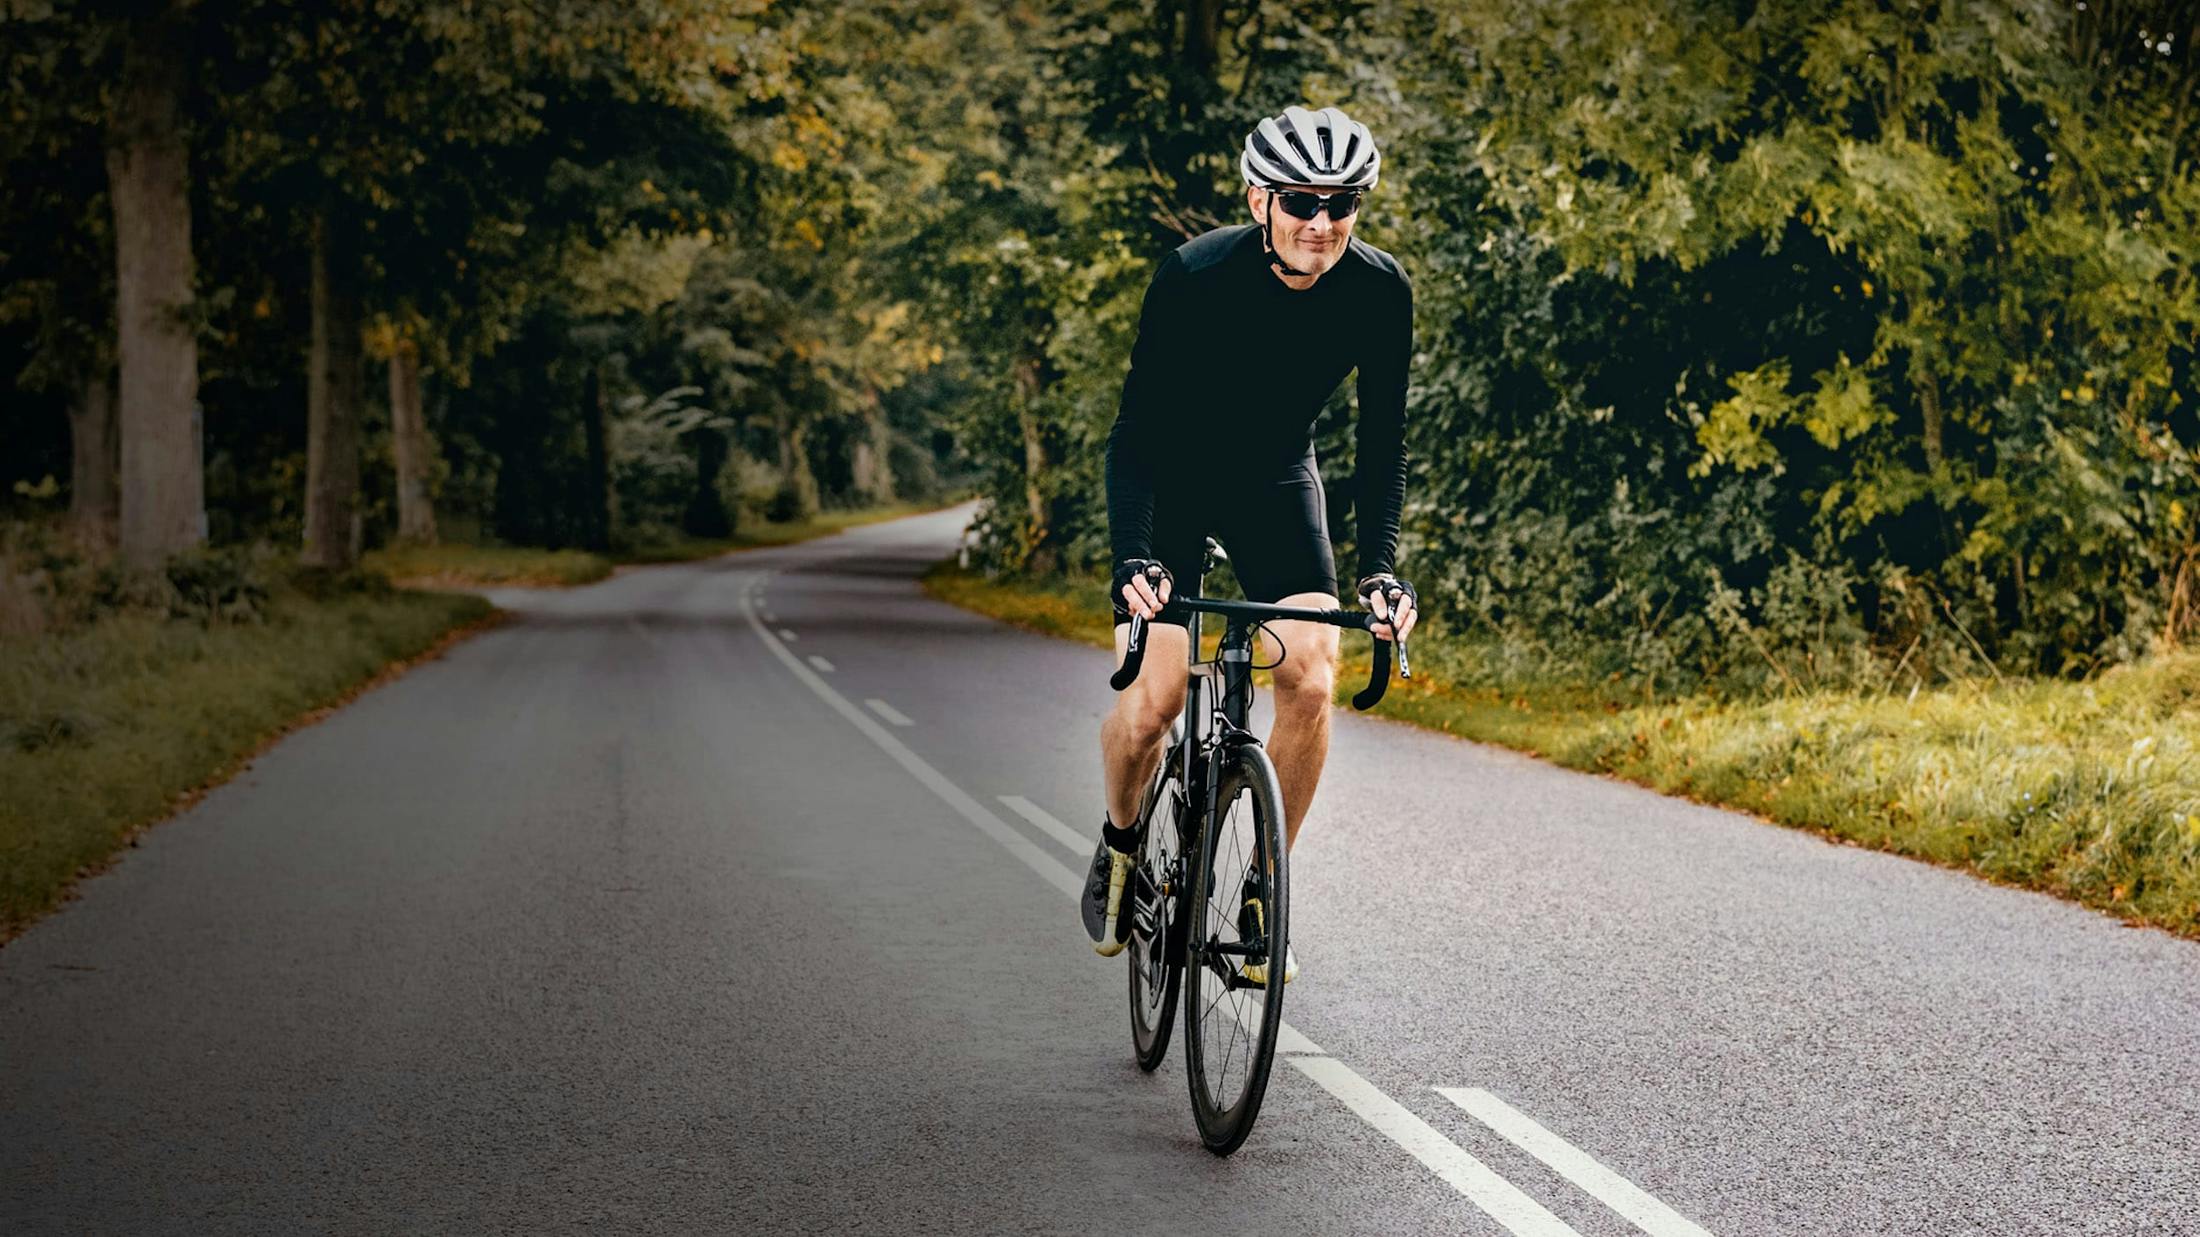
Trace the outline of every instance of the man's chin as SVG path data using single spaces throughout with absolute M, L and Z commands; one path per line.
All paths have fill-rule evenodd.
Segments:
M 1290 265 L 1305 274 L 1314 275 L 1324 274 L 1337 264 L 1343 248 L 1340 244 L 1317 249 L 1304 248 L 1290 258 Z

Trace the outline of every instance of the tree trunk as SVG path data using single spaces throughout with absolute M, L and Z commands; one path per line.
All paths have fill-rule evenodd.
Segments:
M 1031 550 L 1026 563 L 1032 570 L 1043 573 L 1053 570 L 1057 558 L 1050 543 L 1049 510 L 1043 482 L 1048 462 L 1037 411 L 1038 397 L 1042 384 L 1041 361 L 1029 358 L 1019 366 L 1017 373 L 1021 396 L 1018 402 L 1018 417 L 1024 445 L 1025 493 L 1027 511 L 1026 546 Z
M 119 512 L 117 414 L 112 377 L 100 366 L 86 379 L 70 412 L 72 443 L 72 475 L 69 523 L 80 537 L 103 548 L 114 545 Z
M 1188 0 L 1185 16 L 1184 64 L 1196 75 L 1210 81 L 1214 78 L 1219 60 L 1219 41 L 1222 0 Z
M 897 497 L 895 481 L 891 466 L 891 431 L 873 406 L 862 415 L 860 431 L 854 436 L 851 448 L 851 470 L 852 488 L 862 501 L 868 503 L 890 503 Z
M 612 489 L 608 437 L 608 401 L 603 388 L 601 361 L 590 366 L 584 395 L 583 426 L 587 471 L 587 510 L 584 519 L 586 548 L 598 552 L 609 551 L 612 522 Z
M 1919 372 L 1913 380 L 1921 411 L 1923 448 L 1928 471 L 1938 472 L 1944 458 L 1944 418 L 1936 377 L 1928 370 Z
M 434 449 L 425 424 L 422 377 L 417 345 L 410 340 L 400 340 L 391 356 L 389 366 L 389 391 L 398 513 L 398 538 L 411 544 L 432 545 L 439 541 L 429 477 Z
M 300 562 L 313 567 L 343 570 L 357 562 L 359 547 L 359 462 L 363 395 L 362 330 L 357 256 L 339 206 L 331 205 L 316 219 L 312 247 L 312 321 L 309 363 L 308 458 L 304 546 Z
M 728 459 L 730 448 L 724 434 L 707 428 L 690 431 L 688 437 L 695 454 L 696 466 L 694 485 L 689 502 L 683 514 L 683 530 L 690 536 L 707 539 L 721 539 L 731 536 L 733 529 L 731 516 L 717 488 L 717 480 Z
M 809 464 L 806 444 L 807 426 L 794 416 L 781 416 L 780 421 L 779 446 L 779 468 L 782 478 L 779 492 L 772 504 L 772 518 L 783 522 L 803 519 L 815 514 L 818 509 L 817 483 Z
M 144 566 L 201 543 L 205 537 L 204 479 L 196 338 L 184 314 L 193 299 L 194 268 L 182 98 L 190 49 L 188 26 L 173 6 L 130 24 L 120 84 L 108 119 L 107 158 L 116 242 L 116 323 L 119 364 L 119 541 L 126 559 Z

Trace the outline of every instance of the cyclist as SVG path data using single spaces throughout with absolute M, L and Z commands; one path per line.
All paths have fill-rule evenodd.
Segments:
M 1218 228 L 1183 244 L 1161 263 L 1146 293 L 1118 415 L 1108 440 L 1107 478 L 1118 666 L 1125 654 L 1130 616 L 1153 620 L 1143 672 L 1119 697 L 1100 734 L 1108 807 L 1080 906 L 1088 934 L 1103 957 L 1120 953 L 1128 936 L 1121 889 L 1138 843 L 1135 816 L 1185 694 L 1188 646 L 1185 614 L 1167 605 L 1176 576 L 1199 573 L 1205 536 L 1221 538 L 1248 600 L 1330 609 L 1340 605 L 1323 489 L 1310 439 L 1315 418 L 1346 375 L 1357 369 L 1358 417 L 1354 487 L 1359 537 L 1357 594 L 1378 617 L 1377 637 L 1407 636 L 1417 618 L 1415 593 L 1392 573 L 1406 477 L 1403 424 L 1411 329 L 1411 284 L 1393 257 L 1352 236 L 1356 209 L 1378 178 L 1380 156 L 1368 129 L 1339 110 L 1293 107 L 1260 122 L 1246 139 L 1240 162 L 1252 224 Z M 1289 841 L 1294 844 L 1325 763 L 1338 648 L 1336 627 L 1279 621 L 1269 626 L 1283 649 L 1274 676 L 1275 723 L 1266 747 L 1277 767 Z M 1265 966 L 1247 966 L 1248 978 L 1265 983 Z M 1287 952 L 1286 983 L 1298 968 Z

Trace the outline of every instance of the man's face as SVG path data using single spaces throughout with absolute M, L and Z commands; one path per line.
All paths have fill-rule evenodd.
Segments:
M 1248 185 L 1247 196 L 1255 221 L 1270 224 L 1272 245 L 1284 262 L 1297 270 L 1318 276 L 1332 268 L 1340 258 L 1350 237 L 1355 215 L 1340 221 L 1331 219 L 1329 210 L 1325 209 L 1308 221 L 1294 218 L 1279 207 L 1271 208 L 1268 189 Z M 1287 186 L 1324 196 L 1341 191 L 1310 186 Z

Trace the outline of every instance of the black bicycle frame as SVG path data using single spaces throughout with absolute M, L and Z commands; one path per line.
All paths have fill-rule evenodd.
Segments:
M 1255 635 L 1265 620 L 1305 621 L 1370 631 L 1379 620 L 1368 611 L 1311 608 L 1205 598 L 1202 594 L 1204 576 L 1224 555 L 1210 538 L 1199 578 L 1192 581 L 1189 595 L 1172 598 L 1170 605 L 1187 614 L 1189 674 L 1185 698 L 1180 780 L 1187 802 L 1178 824 L 1190 835 L 1180 839 L 1181 853 L 1189 855 L 1197 849 L 1199 832 L 1190 822 L 1203 822 L 1218 790 L 1224 762 L 1200 763 L 1212 749 L 1256 740 L 1249 729 Z M 1111 677 L 1111 686 L 1121 692 L 1142 670 L 1149 621 L 1135 616 L 1131 619 L 1124 665 Z M 1353 698 L 1355 708 L 1364 711 L 1378 703 L 1386 691 L 1390 672 L 1390 642 L 1376 639 L 1369 685 Z M 1214 614 L 1228 621 L 1213 662 L 1200 661 L 1202 614 Z M 1205 731 L 1209 712 L 1203 695 L 1212 679 L 1220 679 L 1220 706 L 1213 711 L 1219 725 L 1213 737 Z M 1397 641 L 1400 677 L 1411 678 L 1404 640 Z

